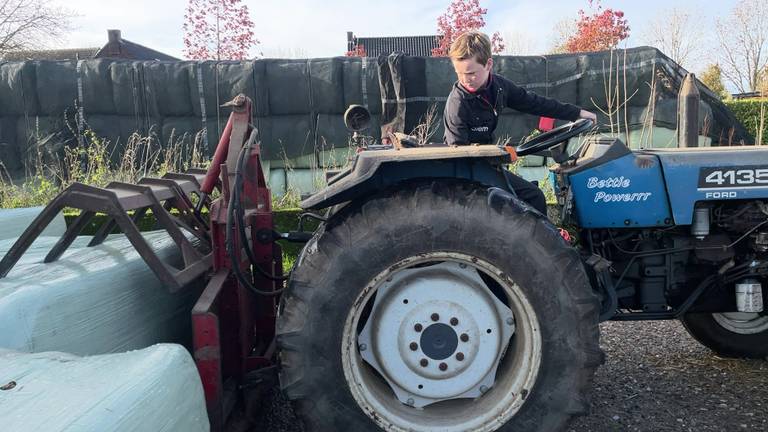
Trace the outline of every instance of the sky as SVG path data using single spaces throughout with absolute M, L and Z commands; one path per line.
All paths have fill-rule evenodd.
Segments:
M 346 49 L 346 32 L 351 31 L 360 36 L 395 36 L 435 34 L 437 17 L 445 12 L 451 0 L 388 0 L 372 2 L 339 0 L 294 0 L 272 1 L 243 0 L 250 10 L 256 36 L 262 43 L 252 53 L 270 57 L 328 57 L 342 55 Z M 65 40 L 58 41 L 58 48 L 101 47 L 106 41 L 108 28 L 120 29 L 124 38 L 183 59 L 182 29 L 183 17 L 187 0 L 52 0 L 80 15 L 73 20 L 74 28 Z M 558 23 L 577 17 L 578 10 L 587 7 L 587 1 L 545 0 L 481 0 L 481 6 L 487 8 L 485 32 L 498 32 L 520 42 L 508 44 L 523 49 L 526 54 L 545 54 L 552 45 Z M 725 17 L 738 0 L 660 0 L 620 1 L 602 0 L 603 7 L 623 10 L 631 28 L 627 46 L 645 45 L 644 35 L 650 22 L 670 8 L 683 9 L 696 14 L 702 30 L 702 48 L 690 68 L 695 71 L 710 63 L 713 50 L 706 47 L 711 45 L 715 17 Z

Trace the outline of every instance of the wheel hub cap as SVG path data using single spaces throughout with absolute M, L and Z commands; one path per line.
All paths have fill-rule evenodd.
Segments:
M 448 325 L 440 323 L 431 325 L 424 330 L 420 339 L 422 352 L 429 358 L 435 360 L 442 360 L 454 354 L 458 345 L 458 336 L 454 330 Z
M 400 270 L 395 273 L 380 286 L 369 317 L 358 337 L 358 345 L 361 357 L 381 374 L 402 403 L 416 407 L 423 407 L 443 400 L 479 397 L 493 387 L 496 370 L 515 330 L 514 317 L 511 310 L 494 296 L 473 266 L 467 264 L 447 261 L 439 264 Z

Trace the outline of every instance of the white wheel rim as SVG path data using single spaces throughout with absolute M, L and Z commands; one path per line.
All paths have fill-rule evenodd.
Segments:
M 739 334 L 756 334 L 768 330 L 768 316 L 757 314 L 759 313 L 737 312 L 728 312 L 726 313 L 716 313 L 712 314 L 715 321 L 724 328 L 732 332 Z
M 490 263 L 462 254 L 445 252 L 435 252 L 404 260 L 377 275 L 358 297 L 345 322 L 342 347 L 342 364 L 349 389 L 362 410 L 385 431 L 494 431 L 508 421 L 519 411 L 536 380 L 541 362 L 541 337 L 538 321 L 530 303 L 521 288 Z M 436 357 L 434 339 L 424 339 L 428 330 L 448 328 L 468 338 L 466 342 L 454 341 L 456 348 L 450 357 L 429 358 L 429 366 L 421 366 L 418 361 L 428 355 Z M 506 297 L 508 308 L 494 296 L 479 276 L 471 276 L 479 270 L 497 282 Z M 424 278 L 431 274 L 431 281 L 440 281 L 441 291 L 424 289 Z M 422 339 L 413 331 L 414 322 L 424 323 Z M 363 315 L 367 305 L 371 317 L 381 318 L 374 324 Z M 426 340 L 425 345 L 413 350 L 413 344 Z M 464 354 L 461 362 L 455 357 L 459 350 Z M 453 300 L 458 295 L 465 301 L 461 304 Z M 395 332 L 384 331 L 389 327 L 396 328 Z M 485 289 L 478 289 L 478 279 Z

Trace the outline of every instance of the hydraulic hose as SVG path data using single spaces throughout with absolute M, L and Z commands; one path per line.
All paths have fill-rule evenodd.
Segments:
M 255 268 L 263 276 L 274 281 L 285 281 L 287 277 L 278 278 L 267 273 L 255 264 L 255 258 L 248 242 L 243 223 L 243 218 L 241 214 L 240 192 L 242 188 L 242 179 L 243 163 L 245 156 L 249 152 L 252 139 L 249 139 L 247 143 L 242 148 L 238 157 L 235 175 L 235 180 L 228 204 L 227 211 L 225 243 L 227 253 L 232 261 L 232 269 L 235 276 L 239 282 L 252 292 L 258 295 L 272 296 L 281 294 L 285 288 L 283 288 L 273 291 L 267 291 L 256 288 L 250 280 L 243 274 L 238 257 L 240 255 L 235 253 L 233 234 L 234 217 L 238 216 L 239 218 L 237 223 L 241 241 L 246 251 L 251 267 Z
M 250 151 L 250 147 L 254 137 L 253 132 L 251 137 L 238 155 L 238 159 L 235 176 L 235 182 L 230 202 L 234 202 L 234 215 L 241 222 L 244 220 L 244 215 L 243 204 L 241 199 L 241 195 L 243 191 L 243 176 L 245 156 Z M 257 263 L 246 234 L 245 227 L 243 223 L 238 223 L 238 228 L 240 240 L 243 244 L 246 251 L 246 254 L 252 267 L 256 269 L 262 276 L 270 280 L 277 281 L 284 281 L 288 279 L 290 275 L 280 277 L 269 274 L 261 268 Z

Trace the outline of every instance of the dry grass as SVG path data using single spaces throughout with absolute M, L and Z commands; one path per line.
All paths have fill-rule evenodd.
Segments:
M 152 130 L 145 136 L 135 133 L 128 138 L 121 155 L 117 158 L 112 157 L 119 146 L 99 137 L 92 130 L 86 130 L 80 145 L 71 147 L 64 146 L 47 136 L 43 138 L 35 137 L 32 148 L 34 152 L 27 164 L 28 170 L 26 177 L 21 183 L 14 181 L 3 166 L 0 172 L 0 208 L 12 208 L 45 205 L 61 191 L 76 182 L 102 187 L 113 181 L 134 182 L 145 176 L 161 176 L 168 172 L 185 170 L 191 167 L 201 167 L 210 163 L 202 154 L 203 130 L 194 136 L 172 134 L 165 146 L 161 146 L 156 134 Z
M 436 104 L 431 104 L 422 116 L 418 125 L 412 131 L 411 135 L 415 137 L 420 145 L 428 144 L 436 132 L 440 125 L 441 117 L 437 111 L 437 107 Z

